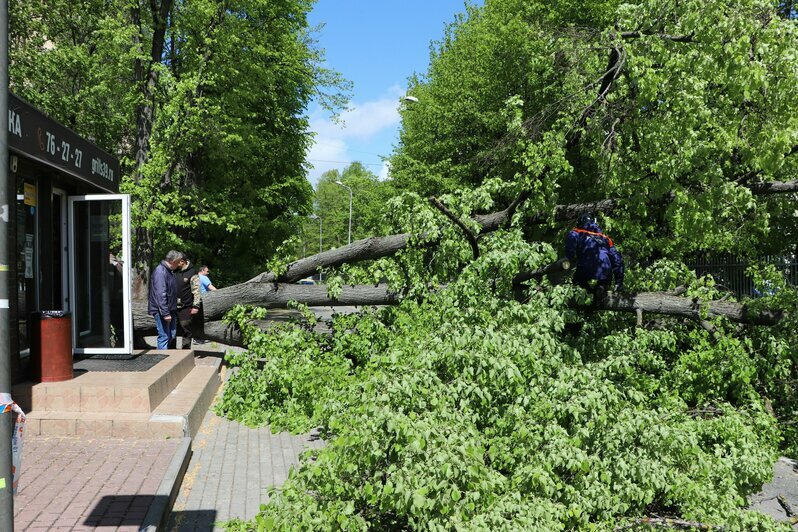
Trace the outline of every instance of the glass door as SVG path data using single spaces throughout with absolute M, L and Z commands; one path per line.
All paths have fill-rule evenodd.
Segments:
M 130 354 L 132 350 L 132 314 L 130 300 L 131 293 L 130 250 L 130 206 L 129 195 L 121 194 L 74 196 L 69 198 L 69 221 L 68 225 L 69 243 L 70 308 L 72 315 L 73 340 L 74 354 Z

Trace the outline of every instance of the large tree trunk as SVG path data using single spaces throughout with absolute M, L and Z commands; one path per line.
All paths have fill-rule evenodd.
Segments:
M 159 77 L 158 65 L 164 53 L 165 37 L 168 24 L 168 16 L 173 4 L 173 0 L 161 0 L 160 4 L 154 0 L 149 5 L 152 20 L 151 41 L 149 60 L 144 61 L 143 36 L 150 32 L 142 22 L 141 4 L 137 2 L 131 8 L 130 13 L 133 23 L 140 29 L 134 36 L 134 45 L 139 53 L 134 66 L 135 77 L 139 86 L 141 100 L 136 109 L 135 163 L 133 178 L 137 183 L 141 181 L 143 168 L 149 159 L 150 145 L 155 112 L 155 94 Z M 137 224 L 133 255 L 133 272 L 132 295 L 135 300 L 146 300 L 151 265 L 153 258 L 153 242 L 151 230 L 143 228 L 142 224 Z M 146 205 L 138 207 L 142 211 L 146 211 Z
M 345 286 L 338 298 L 329 298 L 326 286 L 248 282 L 206 294 L 203 298 L 204 314 L 196 318 L 195 337 L 217 341 L 229 345 L 240 345 L 241 337 L 235 329 L 221 321 L 222 315 L 236 304 L 246 304 L 268 308 L 285 308 L 290 300 L 313 306 L 368 306 L 397 304 L 400 299 L 398 295 L 389 291 L 387 285 L 361 285 Z M 652 313 L 700 320 L 722 317 L 738 323 L 761 325 L 775 325 L 783 316 L 783 312 L 770 310 L 756 312 L 744 304 L 726 301 L 706 301 L 660 292 L 646 292 L 637 294 L 623 293 L 610 293 L 603 299 L 585 308 L 590 310 Z M 154 319 L 146 313 L 146 304 L 138 302 L 134 304 L 134 331 L 136 338 L 155 334 Z M 258 323 L 263 327 L 267 327 L 268 321 Z
M 194 331 L 197 338 L 213 340 L 232 345 L 239 345 L 240 337 L 233 343 L 230 337 L 230 327 L 221 320 L 224 314 L 237 304 L 242 304 L 268 308 L 286 308 L 291 301 L 318 307 L 388 305 L 399 303 L 399 295 L 388 290 L 387 285 L 350 285 L 344 286 L 338 298 L 331 298 L 325 285 L 306 285 L 248 282 L 203 294 L 203 312 L 196 317 Z M 137 345 L 141 345 L 140 337 L 156 334 L 154 318 L 148 314 L 146 301 L 133 301 L 133 312 L 134 334 Z

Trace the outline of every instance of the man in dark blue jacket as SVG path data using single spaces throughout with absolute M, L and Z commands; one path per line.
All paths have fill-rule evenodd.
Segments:
M 164 260 L 156 267 L 151 276 L 148 303 L 148 313 L 154 317 L 158 334 L 157 349 L 168 349 L 172 340 L 176 339 L 176 328 L 178 319 L 177 310 L 177 286 L 175 278 L 172 272 L 177 269 L 183 257 L 181 252 L 173 250 L 168 252 Z
M 570 231 L 566 239 L 566 257 L 577 267 L 573 277 L 573 282 L 595 294 L 600 295 L 606 292 L 612 284 L 613 275 L 615 283 L 615 291 L 622 291 L 624 276 L 624 263 L 621 255 L 610 238 L 602 233 L 593 214 L 582 214 L 579 219 L 576 227 Z

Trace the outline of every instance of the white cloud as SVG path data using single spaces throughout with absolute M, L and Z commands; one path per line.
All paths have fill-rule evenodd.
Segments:
M 310 126 L 315 135 L 314 142 L 307 156 L 308 161 L 313 167 L 309 172 L 308 178 L 314 186 L 324 172 L 334 168 L 343 169 L 350 161 L 363 159 L 359 154 L 368 152 L 352 149 L 351 145 L 354 141 L 359 145 L 368 147 L 375 137 L 387 130 L 394 129 L 399 125 L 400 121 L 398 110 L 403 92 L 400 87 L 394 86 L 389 89 L 384 96 L 376 100 L 361 103 L 353 102 L 345 112 L 335 121 L 319 112 L 311 116 Z M 377 146 L 370 149 L 372 161 L 377 161 L 380 155 L 389 155 L 390 146 Z M 387 177 L 388 168 L 383 162 L 380 172 L 380 179 Z M 356 151 L 358 156 L 353 157 L 349 151 Z
M 317 136 L 308 153 L 307 158 L 312 166 L 308 173 L 308 178 L 314 187 L 322 174 L 327 171 L 336 168 L 341 168 L 340 161 L 346 161 L 349 157 L 346 144 L 342 139 L 327 137 Z
M 382 181 L 388 180 L 390 177 L 390 172 L 391 166 L 389 161 L 385 161 L 383 164 L 379 173 L 379 180 Z

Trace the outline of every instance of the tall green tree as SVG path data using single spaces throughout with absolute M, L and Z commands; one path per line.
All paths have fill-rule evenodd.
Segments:
M 338 75 L 322 66 L 323 55 L 313 40 L 306 17 L 314 2 L 299 0 L 276 3 L 263 0 L 238 0 L 222 3 L 209 0 L 164 0 L 153 2 L 112 0 L 102 1 L 31 3 L 12 3 L 12 90 L 123 158 L 125 177 L 123 188 L 134 196 L 135 261 L 142 287 L 151 264 L 170 246 L 186 250 L 202 261 L 211 262 L 222 280 L 236 281 L 262 269 L 278 243 L 296 230 L 295 215 L 310 212 L 312 191 L 306 179 L 304 156 L 310 139 L 305 111 L 312 97 L 331 110 L 342 104 L 346 85 Z
M 370 236 L 384 234 L 383 223 L 387 201 L 393 194 L 393 186 L 391 181 L 380 181 L 378 177 L 359 162 L 354 162 L 341 171 L 335 169 L 323 173 L 315 190 L 314 214 L 322 219 L 324 238 L 323 248 L 338 247 L 347 244 L 349 229 L 349 190 L 335 182 L 339 181 L 352 189 L 352 241 Z
M 621 208 L 605 221 L 608 228 L 622 235 L 627 253 L 642 257 L 660 256 L 683 257 L 705 248 L 751 255 L 785 249 L 784 228 L 794 234 L 793 198 L 757 199 L 751 183 L 793 179 L 797 170 L 798 122 L 792 108 L 798 91 L 794 53 L 797 37 L 795 23 L 782 17 L 775 4 L 756 0 L 728 2 L 680 2 L 674 5 L 651 1 L 547 4 L 517 0 L 489 0 L 453 24 L 433 50 L 428 73 L 412 78 L 410 91 L 419 101 L 405 105 L 399 146 L 392 162 L 397 185 L 424 194 L 476 187 L 494 178 L 508 185 L 494 199 L 506 203 L 522 190 L 530 191 L 529 211 L 552 211 L 555 204 L 580 203 L 609 197 L 621 199 Z

